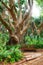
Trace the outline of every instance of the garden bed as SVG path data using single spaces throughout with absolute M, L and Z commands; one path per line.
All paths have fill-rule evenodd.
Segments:
M 24 51 L 33 51 L 37 52 L 35 51 L 39 52 L 43 52 L 43 48 L 41 48 L 37 47 L 37 49 L 34 45 L 30 45 L 28 46 L 24 44 L 21 46 L 21 50 Z
M 27 51 L 34 52 L 32 51 L 37 52 L 43 52 L 43 49 L 38 48 L 40 49 L 33 48 L 35 47 L 31 48 L 33 47 L 29 48 L 25 47 L 20 49 L 23 51 Z
M 32 45 L 31 44 L 28 48 L 28 46 L 24 44 L 21 46 L 21 50 L 24 51 L 36 51 L 36 48 Z

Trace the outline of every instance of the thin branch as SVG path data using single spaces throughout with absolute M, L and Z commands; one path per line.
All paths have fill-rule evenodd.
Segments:
M 20 15 L 19 16 L 19 24 L 22 20 L 22 13 L 21 9 L 20 0 L 18 0 L 19 10 L 20 14 L 19 12 Z
M 35 29 L 37 33 L 37 27 L 35 23 L 36 22 L 32 22 L 32 28 L 33 32 Z
M 4 21 L 1 15 L 0 16 L 0 21 L 5 27 L 9 32 L 9 33 L 12 38 L 14 38 L 14 41 L 15 39 L 18 43 L 19 41 L 19 40 L 18 36 L 13 33 L 10 26 L 9 26 L 8 22 Z
M 31 7 L 29 12 L 28 13 L 27 12 L 25 16 L 24 14 L 24 17 L 22 21 L 19 25 L 22 24 L 24 24 L 22 23 L 28 19 L 29 20 L 31 16 L 31 13 L 32 7 Z
M 22 20 L 22 12 L 20 11 L 19 22 L 19 24 Z
M 16 13 L 17 13 L 17 10 L 15 6 L 13 6 Z
M 23 31 L 25 31 L 27 29 L 28 26 L 26 26 L 25 30 L 23 29 L 24 26 L 23 25 L 24 22 L 26 22 L 27 20 L 30 20 L 31 17 L 31 10 L 32 10 L 32 7 L 30 7 L 30 11 L 24 16 L 23 20 L 20 23 L 17 24 L 17 27 L 18 27 L 19 31 L 21 31 L 23 35 Z M 27 22 L 27 25 L 28 25 L 28 22 Z M 23 29 L 23 30 L 22 29 Z M 22 30 L 22 31 L 21 30 Z
M 30 1 L 30 9 L 28 13 L 26 14 L 21 22 L 22 23 L 17 24 L 21 26 L 22 25 L 24 25 L 22 24 L 26 21 L 24 20 L 30 19 L 31 15 L 31 12 L 33 4 L 33 0 L 27 0 Z
M 9 0 L 10 9 L 14 10 L 17 16 L 17 10 L 14 4 L 15 1 L 13 0 Z
M 15 30 L 14 25 L 13 26 L 12 22 L 9 21 L 10 26 Z
M 33 4 L 33 0 L 28 0 L 28 3 L 31 8 Z
M 3 5 L 7 8 L 11 15 L 13 19 L 14 23 L 14 25 L 18 23 L 17 22 L 16 16 L 13 10 L 8 7 L 3 1 L 1 1 Z
M 9 0 L 10 8 L 10 10 L 13 20 L 16 21 L 15 23 L 17 23 L 17 22 L 16 13 L 15 15 L 14 10 L 15 6 L 13 9 L 14 3 L 14 1 L 13 0 Z
M 10 9 L 2 0 L 1 2 L 9 11 Z
M 40 35 L 41 31 L 43 31 L 43 24 L 42 22 L 39 26 L 38 31 Z
M 36 31 L 37 35 L 41 35 L 40 34 L 43 29 L 43 23 L 40 24 L 38 28 L 35 23 L 36 22 L 31 23 L 34 25 L 30 26 L 31 28 L 32 26 L 31 30 L 32 28 L 32 33 L 34 33 L 34 28 Z
M 9 0 L 10 6 L 11 9 L 15 10 L 16 14 L 17 12 L 17 10 L 14 4 L 14 0 Z
M 20 31 L 20 35 L 23 35 L 30 26 L 30 22 L 28 20 L 28 24 L 27 22 L 26 26 L 24 26 L 24 28 Z
M 9 25 L 8 26 L 8 22 L 4 21 L 1 15 L 0 16 L 0 22 L 4 25 L 7 30 L 8 28 L 9 33 L 12 34 L 12 31 Z
M 32 7 L 31 7 L 29 12 L 28 13 L 27 12 L 25 16 L 24 14 L 24 17 L 22 21 L 16 26 L 20 26 L 19 27 L 24 25 L 22 24 L 31 18 L 31 13 Z
M 39 25 L 39 29 L 43 28 L 43 22 Z

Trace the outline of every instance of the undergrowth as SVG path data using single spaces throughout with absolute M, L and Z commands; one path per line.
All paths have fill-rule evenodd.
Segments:
M 28 47 L 31 45 L 34 45 L 35 48 L 43 48 L 43 38 L 40 36 L 35 36 L 31 37 L 33 36 L 29 37 L 31 36 L 26 36 L 25 38 L 25 42 Z
M 9 46 L 11 45 L 6 45 L 6 43 L 7 43 L 9 39 L 9 35 L 5 33 L 4 34 L 0 33 L 0 62 L 15 62 L 20 60 L 23 56 L 22 52 L 19 50 L 19 45 L 15 45 Z

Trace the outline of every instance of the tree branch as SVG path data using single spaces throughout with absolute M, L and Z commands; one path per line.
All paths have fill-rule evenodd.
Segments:
M 39 29 L 42 29 L 43 28 L 43 24 L 42 22 L 39 26 Z
M 9 12 L 10 9 L 2 0 L 1 2 L 8 10 Z
M 20 31 L 20 35 L 23 35 L 30 26 L 30 22 L 28 20 L 28 24 L 27 22 L 26 26 L 24 26 L 24 28 Z
M 15 8 L 16 9 L 14 5 L 14 0 L 13 2 L 13 0 L 9 0 L 10 6 L 10 10 L 13 20 L 15 21 L 14 24 L 17 24 L 17 18 L 15 13 L 14 12 L 14 8 Z M 13 9 L 13 5 L 14 7 Z
M 7 8 L 11 15 L 13 19 L 14 23 L 14 25 L 17 24 L 17 19 L 15 14 L 13 10 L 8 7 L 3 1 L 1 1 L 3 5 Z
M 12 31 L 9 25 L 8 26 L 8 22 L 4 21 L 1 15 L 0 16 L 0 22 L 4 25 L 7 30 L 8 28 L 9 33 L 12 34 Z
M 9 0 L 9 4 L 11 9 L 14 9 L 12 8 L 14 5 L 14 1 L 13 0 Z
M 15 11 L 15 12 L 17 16 L 17 10 L 14 3 L 16 1 L 12 0 L 9 0 L 10 8 L 11 10 Z
M 39 35 L 43 29 L 43 24 L 42 22 L 39 26 L 38 31 Z
M 0 21 L 5 27 L 9 32 L 11 38 L 12 37 L 15 41 L 16 40 L 18 44 L 19 40 L 18 36 L 13 33 L 10 26 L 9 26 L 8 22 L 4 21 L 1 15 L 0 16 Z
M 28 19 L 30 19 L 31 15 L 32 6 L 33 4 L 33 0 L 31 1 L 32 0 L 28 0 L 28 2 L 30 5 L 30 9 L 28 13 L 26 14 L 21 22 L 22 23 L 17 24 L 20 26 L 23 25 L 24 22 Z M 29 1 L 30 1 L 30 2 L 29 3 Z
M 31 13 L 32 7 L 31 7 L 29 12 L 27 14 L 26 12 L 26 16 L 25 14 L 23 19 L 20 23 L 19 22 L 17 26 L 22 27 L 23 27 L 23 23 L 30 19 L 31 17 Z
M 10 20 L 8 21 L 11 27 L 15 30 L 14 26 Z
M 14 0 L 9 0 L 10 6 L 11 9 L 15 10 L 16 14 L 17 12 L 17 10 L 14 4 Z
M 19 10 L 20 14 L 19 12 L 20 15 L 19 16 L 19 24 L 22 20 L 22 13 L 21 9 L 20 0 L 18 0 Z

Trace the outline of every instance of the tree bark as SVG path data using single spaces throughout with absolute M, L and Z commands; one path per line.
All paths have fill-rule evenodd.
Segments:
M 18 0 L 19 8 L 20 10 L 19 11 L 20 11 L 19 21 L 17 16 L 16 13 L 14 11 L 18 12 L 16 10 L 16 7 L 14 6 L 14 1 L 13 0 L 9 0 L 9 3 L 10 5 L 9 6 L 11 6 L 9 7 L 3 1 L 1 1 L 2 3 L 7 9 L 11 15 L 11 17 L 12 17 L 14 24 L 12 24 L 12 22 L 9 20 L 10 22 L 8 23 L 8 22 L 4 21 L 3 18 L 0 16 L 0 21 L 1 21 L 1 23 L 6 27 L 7 30 L 9 31 L 10 39 L 8 43 L 13 44 L 13 43 L 16 44 L 16 43 L 19 43 L 21 39 L 21 41 L 28 28 L 29 28 L 29 24 L 30 22 L 29 22 L 31 18 L 31 10 L 32 10 L 32 5 L 34 4 L 30 0 L 29 5 L 30 5 L 30 11 L 28 13 L 27 12 L 25 16 L 22 14 L 22 11 L 21 11 L 20 0 Z M 11 27 L 13 27 L 14 28 L 14 31 L 12 31 Z M 9 23 L 10 23 L 11 26 L 9 26 Z M 24 16 L 24 17 L 22 18 L 22 15 Z M 26 25 L 23 24 L 26 23 Z M 13 26 L 13 25 L 15 25 Z M 32 1 L 33 1 L 33 0 Z M 11 22 L 11 23 L 10 22 Z

